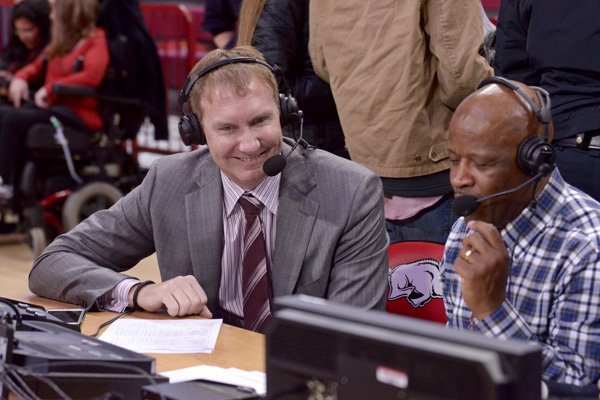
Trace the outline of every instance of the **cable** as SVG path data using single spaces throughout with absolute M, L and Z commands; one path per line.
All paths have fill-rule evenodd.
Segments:
M 52 363 L 53 367 L 69 367 L 85 365 L 87 367 L 94 366 L 117 369 L 128 370 L 133 372 L 137 375 L 144 377 L 152 386 L 157 386 L 157 383 L 151 374 L 139 367 L 132 365 L 111 362 L 86 360 L 85 362 L 71 361 L 60 361 Z M 47 364 L 33 364 L 28 366 L 28 368 L 44 367 Z M 29 371 L 31 375 L 41 378 L 45 376 L 40 373 L 36 373 Z M 166 400 L 163 394 L 159 393 L 161 400 Z M 77 373 L 78 376 L 84 376 L 86 372 Z
M 18 309 L 14 304 L 14 302 L 9 299 L 2 297 L 0 297 L 0 302 L 6 304 L 14 311 L 16 320 L 17 320 L 17 325 L 19 328 L 22 324 L 22 319 L 20 311 Z
M 102 329 L 117 320 L 127 315 L 129 315 L 135 311 L 136 310 L 131 309 L 124 312 L 101 324 L 96 331 L 96 332 L 88 336 L 96 338 Z
M 19 399 L 30 400 L 28 399 L 38 400 L 37 396 L 34 393 L 30 395 L 26 392 L 30 391 L 29 389 L 25 390 L 22 386 L 27 386 L 23 385 L 20 386 L 11 379 L 10 375 L 12 371 L 9 365 L 5 363 L 3 363 L 4 374 L 0 375 L 0 382 L 7 387 L 9 391 L 18 396 Z M 21 380 L 17 374 L 16 377 Z
M 23 389 L 32 399 L 37 399 L 39 398 L 31 389 L 21 377 L 17 372 L 12 369 L 9 372 L 13 378 L 17 381 L 19 388 Z
M 27 400 L 31 399 L 36 400 L 41 400 L 36 394 L 31 391 L 27 384 L 22 378 L 22 376 L 30 376 L 43 382 L 59 396 L 64 400 L 71 400 L 72 398 L 63 391 L 49 378 L 43 373 L 33 372 L 38 367 L 48 367 L 45 363 L 28 365 L 27 368 L 10 364 L 5 364 L 5 371 L 9 371 L 15 374 L 21 374 L 16 376 L 22 387 L 19 387 L 13 380 L 6 382 L 6 378 L 3 379 L 11 391 L 19 397 L 19 399 Z M 132 371 L 136 375 L 144 377 L 152 386 L 156 387 L 157 383 L 151 374 L 139 367 L 131 365 L 110 362 L 96 361 L 88 361 L 83 362 L 73 361 L 62 361 L 52 363 L 53 367 L 69 367 L 85 365 L 86 367 L 93 366 Z M 85 377 L 86 373 L 82 372 L 80 373 L 74 373 L 74 376 Z M 158 391 L 161 400 L 166 400 L 164 395 Z M 21 388 L 25 386 L 30 394 L 24 392 Z
M 54 138 L 61 146 L 66 160 L 68 169 L 71 176 L 79 185 L 83 184 L 83 179 L 79 176 L 75 170 L 74 165 L 67 140 L 64 134 L 64 129 L 62 123 L 55 116 L 51 116 L 50 121 L 55 130 Z

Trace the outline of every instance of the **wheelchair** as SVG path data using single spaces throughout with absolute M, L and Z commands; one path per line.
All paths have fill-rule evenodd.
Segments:
M 54 87 L 53 91 L 59 95 L 76 96 L 93 96 L 99 101 L 101 114 L 105 123 L 105 128 L 97 132 L 80 131 L 61 125 L 60 115 L 47 123 L 34 125 L 29 131 L 26 138 L 27 158 L 9 210 L 1 211 L 3 218 L 11 217 L 18 231 L 26 233 L 34 256 L 38 256 L 52 239 L 70 229 L 95 212 L 109 207 L 138 184 L 144 175 L 136 160 L 127 150 L 127 142 L 134 139 L 145 117 L 142 104 L 139 100 L 98 94 L 92 89 L 77 87 Z
M 155 140 L 168 140 L 165 86 L 160 61 L 154 42 L 147 30 L 137 0 L 100 0 L 97 25 L 106 29 L 111 62 L 99 91 L 84 87 L 54 86 L 53 93 L 60 96 L 92 96 L 98 100 L 100 113 L 105 127 L 99 132 L 80 131 L 62 126 L 59 114 L 57 121 L 34 125 L 26 137 L 27 161 L 15 186 L 15 196 L 9 204 L 0 205 L 0 233 L 14 232 L 26 233 L 34 256 L 38 256 L 54 237 L 67 231 L 96 211 L 108 208 L 140 182 L 144 175 L 135 158 L 128 150 L 144 121 L 148 118 L 155 127 Z

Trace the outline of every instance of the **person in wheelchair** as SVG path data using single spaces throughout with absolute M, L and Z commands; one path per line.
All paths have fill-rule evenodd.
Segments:
M 3 181 L 0 187 L 0 202 L 12 199 L 14 184 L 18 181 L 21 170 L 27 156 L 25 142 L 29 129 L 36 124 L 48 122 L 51 116 L 55 116 L 66 126 L 84 131 L 94 131 L 102 128 L 103 123 L 99 113 L 97 100 L 93 98 L 70 97 L 58 95 L 55 91 L 56 85 L 77 86 L 97 89 L 102 82 L 109 63 L 109 51 L 105 31 L 95 25 L 98 8 L 98 0 L 61 0 L 51 2 L 52 38 L 49 44 L 35 61 L 29 64 L 17 72 L 11 81 L 8 95 L 16 110 L 0 112 L 0 176 Z M 31 96 L 30 84 L 40 77 L 44 77 L 44 85 Z
M 48 43 L 50 39 L 50 7 L 47 0 L 23 0 L 14 6 L 11 16 L 11 32 L 8 44 L 0 54 L 0 102 L 7 103 L 8 87 L 13 76 L 22 67 L 36 59 Z

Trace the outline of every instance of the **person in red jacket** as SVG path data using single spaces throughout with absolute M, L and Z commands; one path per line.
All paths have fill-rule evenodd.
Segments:
M 109 64 L 109 51 L 105 32 L 95 26 L 98 4 L 97 0 L 62 0 L 51 1 L 52 35 L 51 42 L 37 59 L 17 72 L 11 82 L 9 88 L 9 98 L 16 109 L 0 112 L 0 176 L 4 182 L 0 186 L 0 199 L 8 200 L 12 195 L 12 185 L 19 177 L 21 167 L 26 157 L 25 140 L 29 129 L 35 124 L 47 122 L 51 116 L 57 116 L 64 125 L 79 129 L 92 131 L 102 128 L 102 121 L 98 111 L 98 105 L 96 99 L 60 96 L 53 92 L 53 87 L 58 84 L 99 88 Z M 30 93 L 29 84 L 40 77 L 44 77 L 44 85 L 34 93 Z

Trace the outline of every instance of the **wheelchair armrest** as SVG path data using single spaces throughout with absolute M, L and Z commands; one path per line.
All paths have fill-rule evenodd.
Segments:
M 73 96 L 84 97 L 97 97 L 97 93 L 95 89 L 88 87 L 84 86 L 68 85 L 60 84 L 56 84 L 52 86 L 52 92 L 57 95 Z
M 53 93 L 57 95 L 67 96 L 88 97 L 92 97 L 105 103 L 126 106 L 142 108 L 143 104 L 141 100 L 129 98 L 99 94 L 95 89 L 89 87 L 73 85 L 56 84 L 52 86 Z

